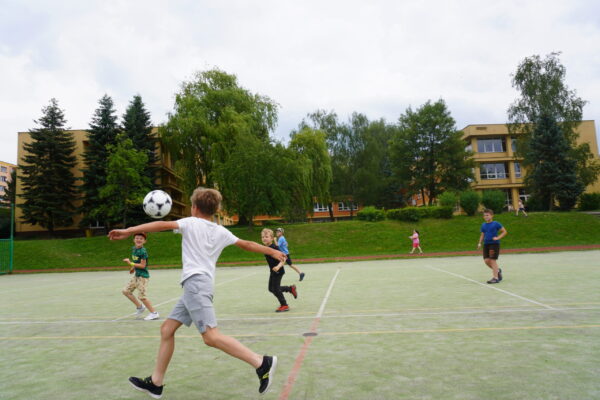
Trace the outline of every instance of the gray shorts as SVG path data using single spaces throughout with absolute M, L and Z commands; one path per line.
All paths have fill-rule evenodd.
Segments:
M 215 312 L 213 306 L 213 285 L 212 280 L 208 275 L 200 274 L 189 276 L 182 284 L 184 291 L 182 296 L 167 318 L 176 320 L 189 327 L 193 321 L 200 333 L 205 333 L 207 327 L 213 328 L 217 326 L 217 322 Z

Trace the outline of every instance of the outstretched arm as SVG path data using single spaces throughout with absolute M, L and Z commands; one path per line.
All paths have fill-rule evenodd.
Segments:
M 139 225 L 125 229 L 119 229 L 113 230 L 109 232 L 108 236 L 110 240 L 119 240 L 127 238 L 132 235 L 139 233 L 148 232 L 158 232 L 162 231 L 178 229 L 180 227 L 176 221 L 157 221 L 153 222 Z
M 244 250 L 252 252 L 265 254 L 277 259 L 282 262 L 286 262 L 287 257 L 285 254 L 280 251 L 274 249 L 263 245 L 261 245 L 255 242 L 240 239 L 234 244 L 238 247 Z

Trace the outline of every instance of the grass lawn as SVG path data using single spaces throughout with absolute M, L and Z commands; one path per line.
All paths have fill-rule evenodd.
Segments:
M 450 220 L 426 219 L 416 223 L 410 223 L 388 220 L 374 223 L 355 220 L 332 223 L 291 224 L 285 225 L 286 235 L 293 259 L 326 257 L 400 254 L 408 252 L 411 248 L 411 242 L 408 237 L 414 227 L 420 231 L 423 251 L 427 253 L 437 252 L 475 250 L 482 221 L 481 216 L 470 217 L 460 216 Z M 129 256 L 132 240 L 111 242 L 104 237 L 53 240 L 15 240 L 14 270 L 66 268 L 88 268 L 123 265 L 122 258 Z M 528 217 L 517 217 L 508 213 L 497 215 L 495 219 L 505 226 L 509 234 L 502 242 L 503 248 L 519 248 L 595 244 L 600 243 L 600 218 L 577 212 L 561 213 L 530 213 Z M 169 232 L 151 234 L 146 246 L 150 255 L 150 265 L 180 264 L 180 236 Z M 244 252 L 232 245 L 224 250 L 220 262 L 249 261 L 264 262 L 262 256 Z M 259 242 L 261 227 L 255 227 L 251 230 L 245 227 L 233 227 L 232 231 L 238 237 Z

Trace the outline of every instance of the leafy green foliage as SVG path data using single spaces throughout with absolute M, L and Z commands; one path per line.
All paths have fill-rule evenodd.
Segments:
M 408 195 L 412 195 L 425 189 L 429 195 L 430 206 L 440 193 L 450 190 L 462 190 L 469 187 L 469 180 L 473 178 L 471 169 L 474 165 L 470 152 L 466 151 L 461 132 L 456 129 L 455 122 L 442 99 L 433 104 L 429 101 L 415 111 L 409 107 L 399 120 L 399 127 L 392 139 L 390 149 L 393 169 L 400 186 L 406 188 Z
M 482 196 L 481 201 L 485 208 L 493 210 L 495 214 L 499 214 L 503 212 L 506 200 L 506 196 L 505 193 L 499 190 L 484 190 Z
M 7 186 L 5 187 L 4 194 L 0 196 L 0 200 L 10 204 L 16 204 L 16 193 L 17 173 L 17 169 L 13 168 L 11 172 L 9 181 Z
M 111 223 L 120 222 L 122 226 L 126 226 L 142 222 L 143 221 L 127 219 L 133 209 L 140 209 L 145 195 L 150 190 L 150 180 L 143 172 L 148 160 L 146 153 L 134 148 L 132 140 L 121 134 L 117 138 L 117 144 L 108 146 L 109 153 L 107 183 L 100 189 L 99 194 L 102 201 L 101 206 L 93 210 L 91 216 L 95 218 L 95 213 L 106 215 Z
M 367 206 L 357 212 L 357 218 L 360 220 L 368 221 L 372 222 L 381 221 L 385 219 L 386 215 L 385 211 L 372 206 Z
M 42 116 L 37 122 L 41 127 L 30 130 L 31 142 L 24 144 L 25 155 L 21 161 L 20 174 L 23 191 L 22 197 L 24 201 L 21 205 L 23 213 L 22 220 L 28 223 L 45 227 L 52 235 L 56 228 L 71 225 L 75 211 L 73 202 L 76 198 L 75 178 L 71 170 L 76 165 L 76 159 L 73 154 L 75 145 L 72 135 L 64 130 L 65 120 L 64 113 L 59 107 L 56 99 L 51 99 L 50 104 L 42 109 Z
M 474 191 L 471 190 L 460 193 L 460 200 L 459 198 L 460 205 L 467 215 L 472 216 L 476 213 L 479 207 L 481 200 L 480 195 Z
M 438 198 L 438 203 L 439 201 L 440 206 L 450 207 L 454 207 L 457 205 L 458 201 L 458 195 L 454 192 L 450 191 L 446 191 L 441 194 Z
M 420 220 L 421 216 L 418 207 L 406 207 L 399 209 L 391 209 L 387 211 L 387 218 L 390 219 L 402 221 L 408 221 L 415 222 Z
M 135 95 L 129 104 L 122 118 L 122 131 L 126 136 L 132 140 L 133 146 L 136 150 L 141 151 L 146 154 L 148 160 L 146 165 L 143 170 L 143 175 L 147 177 L 151 183 L 152 188 L 154 190 L 157 171 L 158 169 L 156 165 L 158 161 L 156 153 L 157 139 L 152 133 L 152 124 L 150 115 L 145 106 L 140 95 Z
M 238 85 L 236 75 L 231 75 L 216 69 L 196 73 L 193 80 L 183 83 L 180 92 L 176 94 L 173 114 L 169 114 L 168 122 L 159 128 L 159 134 L 163 142 L 170 151 L 176 161 L 176 170 L 182 178 L 182 184 L 185 192 L 189 195 L 199 185 L 214 187 L 215 165 L 227 161 L 230 150 L 235 147 L 235 142 L 240 135 L 250 135 L 266 144 L 270 133 L 277 123 L 277 104 L 267 97 L 254 94 Z
M 583 211 L 600 210 L 600 193 L 585 193 L 580 196 L 579 201 L 579 209 Z
M 575 129 L 581 121 L 583 107 L 587 102 L 578 97 L 575 90 L 570 90 L 565 82 L 566 70 L 559 60 L 560 53 L 549 53 L 544 59 L 537 55 L 525 58 L 519 65 L 513 77 L 512 84 L 520 93 L 520 97 L 508 108 L 509 131 L 518 137 L 518 154 L 524 156 L 523 166 L 535 165 L 538 160 L 531 158 L 532 154 L 530 148 L 536 124 L 543 118 L 550 118 L 558 124 L 569 146 L 570 157 L 575 160 L 577 165 L 576 170 L 577 180 L 585 187 L 595 182 L 600 174 L 600 162 L 595 158 L 588 144 L 576 145 L 578 135 Z M 564 188 L 564 191 L 573 193 L 577 190 Z M 565 199 L 565 206 L 570 202 Z M 570 199 L 571 195 L 565 196 Z

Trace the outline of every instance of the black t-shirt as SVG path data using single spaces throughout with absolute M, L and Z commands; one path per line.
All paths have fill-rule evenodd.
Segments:
M 266 260 L 268 264 L 271 274 L 282 275 L 285 273 L 284 267 L 280 268 L 277 272 L 275 272 L 271 269 L 275 267 L 280 263 L 280 261 L 268 255 L 265 255 Z M 276 250 L 280 250 L 278 246 L 274 244 L 267 246 Z

